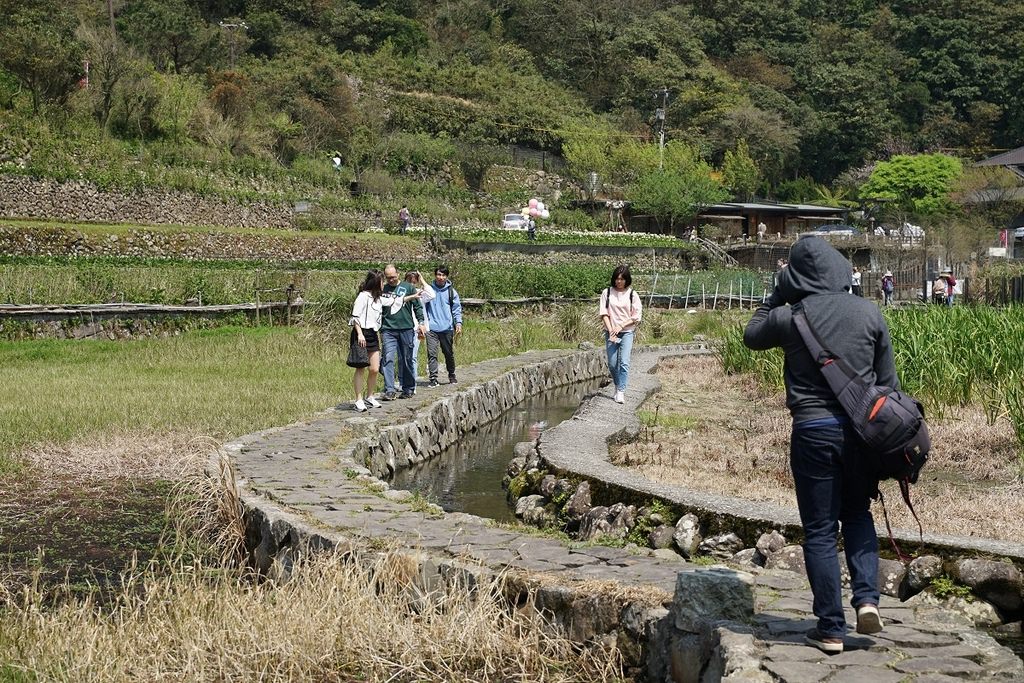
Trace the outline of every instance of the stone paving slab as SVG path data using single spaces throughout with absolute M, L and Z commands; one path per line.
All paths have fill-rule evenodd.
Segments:
M 548 351 L 489 361 L 460 370 L 460 383 L 431 389 L 421 386 L 413 400 L 384 403 L 384 407 L 359 414 L 342 404 L 307 421 L 250 435 L 226 446 L 245 502 L 272 512 L 274 518 L 349 547 L 351 541 L 387 541 L 443 557 L 474 561 L 497 572 L 513 569 L 540 573 L 569 585 L 595 580 L 651 590 L 670 603 L 680 569 L 699 571 L 711 569 L 682 561 L 667 561 L 622 548 L 567 545 L 563 541 L 500 527 L 463 513 L 447 514 L 427 509 L 370 477 L 368 467 L 352 457 L 359 439 L 383 437 L 384 430 L 437 410 L 438 401 L 471 393 L 474 387 L 519 367 L 556 361 L 567 356 L 566 351 Z M 803 634 L 814 625 L 806 579 L 792 572 L 759 570 L 752 577 L 756 605 L 762 606 L 751 622 L 754 634 L 741 636 L 742 649 L 760 652 L 755 664 L 762 672 L 749 674 L 745 680 L 808 681 L 892 683 L 1024 677 L 1024 664 L 985 634 L 961 626 L 915 625 L 915 612 L 886 597 L 880 607 L 888 627 L 874 638 L 849 634 L 844 654 L 832 658 L 802 644 Z M 600 397 L 588 402 L 572 421 L 606 447 L 605 435 L 635 427 L 635 409 L 658 384 L 649 372 L 666 352 L 638 351 L 633 358 L 636 380 L 627 392 L 625 406 Z M 577 440 L 570 443 L 542 442 L 546 459 L 558 448 L 575 464 L 588 457 L 588 445 Z M 656 495 L 673 492 L 629 474 L 630 482 Z M 727 498 L 703 494 L 694 502 L 736 506 Z M 721 647 L 727 660 L 730 647 L 723 636 Z

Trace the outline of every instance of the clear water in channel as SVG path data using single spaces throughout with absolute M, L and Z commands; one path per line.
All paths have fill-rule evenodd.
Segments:
M 514 511 L 509 507 L 502 484 L 516 442 L 536 441 L 542 432 L 571 417 L 587 395 L 594 393 L 606 379 L 602 379 L 560 387 L 527 399 L 508 410 L 496 419 L 475 431 L 464 434 L 461 439 L 438 456 L 427 461 L 399 471 L 390 482 L 393 488 L 417 492 L 447 511 L 457 511 L 502 521 L 514 520 Z

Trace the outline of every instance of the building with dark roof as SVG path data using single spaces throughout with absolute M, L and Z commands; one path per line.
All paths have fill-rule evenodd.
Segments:
M 1018 148 L 983 160 L 976 163 L 975 166 L 1003 166 L 1007 168 L 1023 179 L 1024 179 L 1024 146 Z

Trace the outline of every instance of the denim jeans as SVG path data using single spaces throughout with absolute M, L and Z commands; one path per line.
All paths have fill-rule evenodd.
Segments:
M 385 393 L 396 393 L 398 388 L 404 389 L 405 393 L 411 393 L 415 385 L 415 378 L 412 361 L 412 349 L 415 338 L 415 330 L 411 329 L 404 330 L 382 330 L 382 347 L 381 372 L 384 376 L 385 388 Z M 399 382 L 396 388 L 396 367 Z
M 609 340 L 607 330 L 605 333 L 606 349 L 609 371 L 617 391 L 625 391 L 627 386 L 631 352 L 634 336 L 634 330 L 618 333 L 620 341 L 616 343 Z
M 804 429 L 793 426 L 790 457 L 800 516 L 804 531 L 804 560 L 813 596 L 813 611 L 818 620 L 817 630 L 824 637 L 841 637 L 847 632 L 842 602 L 837 540 L 841 528 L 847 564 L 851 576 L 852 604 L 855 608 L 865 603 L 878 604 L 878 541 L 869 504 L 877 485 L 865 471 L 861 455 L 862 443 L 849 425 L 829 425 Z
M 418 373 L 418 353 L 420 344 L 420 340 L 418 334 L 414 334 L 412 354 L 413 376 L 414 378 L 419 376 Z

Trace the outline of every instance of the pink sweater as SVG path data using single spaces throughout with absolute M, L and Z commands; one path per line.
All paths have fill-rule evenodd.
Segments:
M 613 288 L 607 288 L 600 294 L 599 317 L 609 316 L 612 329 L 618 329 L 622 331 L 631 331 L 641 319 L 642 313 L 642 305 L 639 297 L 630 287 L 621 292 Z

